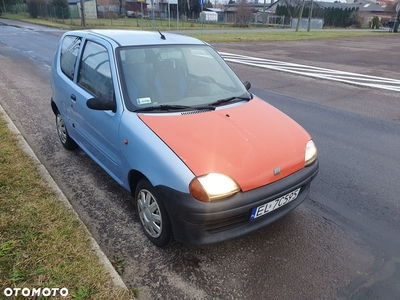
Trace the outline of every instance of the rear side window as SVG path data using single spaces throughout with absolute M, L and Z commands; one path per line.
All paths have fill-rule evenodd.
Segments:
M 75 67 L 78 54 L 81 43 L 81 38 L 73 36 L 66 36 L 63 40 L 62 44 L 61 53 L 60 64 L 62 72 L 69 78 L 73 81 Z
M 88 41 L 83 51 L 82 59 L 79 71 L 78 84 L 98 97 L 108 100 L 113 100 L 114 92 L 111 73 L 110 64 L 108 53 L 106 48 L 94 42 Z

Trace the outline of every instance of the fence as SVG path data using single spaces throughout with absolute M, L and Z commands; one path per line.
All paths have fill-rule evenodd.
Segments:
M 267 13 L 258 13 L 254 15 L 254 24 L 255 26 L 259 26 L 270 27 L 268 26 L 279 28 L 290 28 L 291 26 L 291 18 L 283 16 L 276 15 L 272 15 Z
M 322 29 L 324 24 L 324 20 L 322 19 L 311 19 L 310 28 L 313 29 Z M 302 18 L 300 22 L 300 24 L 299 28 L 308 28 L 308 18 Z M 298 20 L 297 18 L 293 18 L 292 21 L 292 27 L 290 28 L 296 28 L 297 26 Z
M 28 13 L 28 9 L 26 4 L 17 4 L 13 5 L 5 5 L 0 7 L 0 11 L 2 12 L 15 14 L 24 13 Z

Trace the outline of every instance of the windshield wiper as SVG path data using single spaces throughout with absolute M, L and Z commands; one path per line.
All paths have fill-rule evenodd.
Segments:
M 217 106 L 226 103 L 231 102 L 244 101 L 248 101 L 252 99 L 249 97 L 229 97 L 227 98 L 221 99 L 216 101 L 209 104 L 207 105 L 212 106 Z
M 154 111 L 164 111 L 183 110 L 214 110 L 215 108 L 216 107 L 204 106 L 196 106 L 176 105 L 159 105 L 157 106 L 150 106 L 136 109 L 134 112 Z
M 221 99 L 206 105 L 195 106 L 179 105 L 165 105 L 149 106 L 135 109 L 134 112 L 158 111 L 169 111 L 190 110 L 215 110 L 216 106 L 229 102 L 246 101 L 252 100 L 251 99 L 251 97 L 231 97 L 227 98 Z

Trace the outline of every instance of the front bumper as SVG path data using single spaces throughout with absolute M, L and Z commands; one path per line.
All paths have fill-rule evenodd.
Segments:
M 284 216 L 304 201 L 309 194 L 311 181 L 316 177 L 319 169 L 319 163 L 318 160 L 311 165 L 302 169 L 297 172 L 278 181 L 250 191 L 237 193 L 234 195 L 218 201 L 207 203 L 202 202 L 195 199 L 189 194 L 176 191 L 165 186 L 156 186 L 158 194 L 164 202 L 170 218 L 175 239 L 181 242 L 194 245 L 200 245 L 216 243 L 241 236 L 266 226 Z M 250 219 L 252 209 L 276 199 L 298 188 L 301 188 L 298 197 L 293 201 L 263 216 L 253 220 Z

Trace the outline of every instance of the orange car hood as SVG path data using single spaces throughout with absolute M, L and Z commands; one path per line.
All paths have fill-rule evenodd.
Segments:
M 185 115 L 171 114 L 166 115 L 158 114 L 139 114 L 140 119 L 173 150 L 196 176 L 203 175 L 213 172 L 223 173 L 229 176 L 237 182 L 242 191 L 250 190 L 278 180 L 304 168 L 305 147 L 310 138 L 309 134 L 300 126 L 286 115 L 260 99 L 255 98 L 244 104 L 213 111 Z M 274 175 L 274 169 L 280 168 L 280 174 Z

